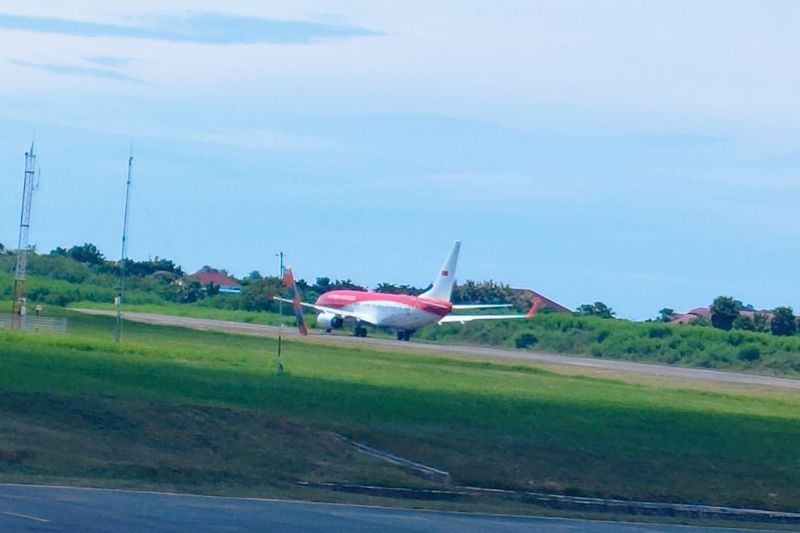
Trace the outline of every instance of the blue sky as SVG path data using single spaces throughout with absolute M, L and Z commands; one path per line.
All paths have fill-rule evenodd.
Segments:
M 31 239 L 40 250 L 91 241 L 112 258 L 118 256 L 127 154 L 133 139 L 135 160 L 129 253 L 132 257 L 167 256 L 191 271 L 205 264 L 227 268 L 234 274 L 277 271 L 276 252 L 282 249 L 300 277 L 332 276 L 373 286 L 382 281 L 427 285 L 455 238 L 464 240 L 458 279 L 492 279 L 535 289 L 571 307 L 601 299 L 626 318 L 648 318 L 665 306 L 681 310 L 709 303 L 715 295 L 730 294 L 759 307 L 800 306 L 796 206 L 800 184 L 800 107 L 797 100 L 800 6 L 784 1 L 670 2 L 501 1 L 379 2 L 230 2 L 194 1 L 121 3 L 85 0 L 68 4 L 47 0 L 34 3 L 11 1 L 0 6 L 0 215 L 0 243 L 16 244 L 24 153 L 34 132 L 43 176 L 34 203 Z

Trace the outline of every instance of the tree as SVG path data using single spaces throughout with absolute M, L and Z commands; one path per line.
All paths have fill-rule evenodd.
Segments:
M 102 254 L 94 244 L 86 243 L 81 246 L 73 246 L 68 252 L 69 256 L 78 262 L 87 263 L 91 265 L 100 265 L 104 263 L 104 258 Z
M 577 308 L 577 313 L 581 316 L 596 316 L 602 318 L 609 319 L 614 317 L 615 313 L 612 309 L 602 302 L 598 301 L 593 304 L 583 304 Z
M 5 252 L 5 247 L 1 242 L 0 244 L 0 254 L 6 253 Z
M 769 332 L 769 318 L 767 314 L 762 312 L 754 312 L 753 319 L 754 331 L 761 332 Z
M 749 331 L 754 331 L 756 330 L 754 322 L 749 316 L 745 315 L 740 315 L 732 322 L 732 328 L 735 329 Z
M 734 321 L 739 315 L 739 310 L 736 302 L 732 297 L 724 296 L 718 296 L 713 302 L 710 309 L 711 313 L 711 322 L 713 327 L 727 331 L 731 329 Z
M 784 336 L 794 335 L 797 330 L 797 323 L 791 307 L 785 306 L 787 307 L 777 307 L 773 312 L 773 317 L 770 326 L 770 330 L 773 335 Z
M 251 272 L 244 278 L 243 282 L 247 283 L 248 282 L 256 282 L 262 280 L 263 278 L 262 274 L 257 270 L 255 270 Z
M 658 320 L 664 322 L 669 322 L 675 313 L 674 309 L 668 308 L 664 308 L 659 311 L 659 315 Z

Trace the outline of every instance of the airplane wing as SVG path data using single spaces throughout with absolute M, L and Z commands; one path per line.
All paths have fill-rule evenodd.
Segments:
M 457 310 L 483 309 L 496 308 L 507 308 L 512 306 L 512 304 L 457 304 L 452 305 L 452 309 Z
M 507 315 L 459 315 L 453 314 L 445 316 L 438 322 L 439 324 L 456 322 L 463 324 L 471 321 L 482 320 L 498 320 L 521 319 L 525 319 L 533 317 L 538 310 L 542 302 L 541 298 L 536 297 L 531 308 L 527 314 Z
M 497 320 L 520 319 L 528 318 L 528 316 L 523 314 L 516 315 L 449 315 L 444 317 L 438 322 L 439 324 L 456 322 L 464 324 L 464 323 L 477 320 Z

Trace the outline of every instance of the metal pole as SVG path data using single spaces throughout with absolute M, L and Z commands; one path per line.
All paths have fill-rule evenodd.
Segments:
M 22 324 L 26 310 L 27 257 L 29 245 L 29 234 L 32 196 L 35 185 L 35 171 L 36 157 L 34 151 L 34 144 L 32 141 L 30 151 L 25 153 L 25 169 L 20 220 L 20 226 L 16 260 L 15 279 L 12 307 L 11 328 L 16 330 L 22 329 Z
M 128 163 L 124 216 L 121 252 L 120 267 L 119 271 L 120 275 L 120 279 L 119 292 L 117 304 L 117 310 L 115 334 L 115 341 L 120 342 L 122 338 L 123 320 L 122 320 L 125 284 L 126 265 L 127 257 L 127 240 L 129 213 L 129 204 L 132 168 L 133 159 L 132 152 L 132 143 Z
M 282 333 L 283 318 L 282 311 L 282 301 L 279 299 L 279 331 L 277 347 L 276 373 L 280 374 L 283 373 L 283 367 L 281 357 Z M 281 283 L 283 282 L 284 270 L 284 254 L 282 251 L 274 255 L 279 256 L 279 279 Z

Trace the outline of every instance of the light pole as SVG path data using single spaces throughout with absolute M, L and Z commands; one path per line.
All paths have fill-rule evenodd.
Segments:
M 282 300 L 279 300 L 279 331 L 277 347 L 276 369 L 276 373 L 281 374 L 283 373 L 283 367 L 281 357 L 282 331 L 283 320 L 282 309 Z M 284 270 L 284 252 L 280 251 L 274 255 L 279 258 L 279 282 L 283 284 Z

